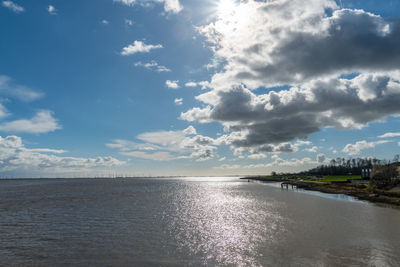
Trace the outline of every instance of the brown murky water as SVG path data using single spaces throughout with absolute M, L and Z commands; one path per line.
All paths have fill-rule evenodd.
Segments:
M 302 266 L 400 266 L 400 210 L 357 201 L 341 196 L 332 197 L 324 194 L 313 194 L 282 190 L 277 187 L 243 181 L 236 178 L 204 178 L 160 179 L 145 178 L 141 179 L 84 179 L 0 180 L 0 265 L 52 265 L 141 266 L 145 265 L 168 266 L 197 265 Z

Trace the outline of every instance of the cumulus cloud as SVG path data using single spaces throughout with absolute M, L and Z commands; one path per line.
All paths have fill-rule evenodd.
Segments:
M 379 138 L 387 138 L 400 137 L 400 132 L 388 132 L 390 133 L 386 133 L 384 134 L 379 136 Z
M 400 74 L 396 72 L 386 73 L 371 73 L 361 74 L 352 79 L 334 78 L 316 79 L 298 86 L 276 92 L 272 91 L 266 94 L 257 95 L 244 86 L 239 86 L 224 90 L 214 90 L 198 96 L 197 99 L 208 105 L 204 108 L 194 108 L 181 114 L 180 118 L 189 121 L 209 122 L 214 121 L 222 123 L 229 133 L 228 143 L 236 147 L 249 147 L 270 144 L 276 144 L 304 138 L 324 127 L 329 127 L 339 129 L 357 129 L 375 121 L 382 120 L 390 115 L 400 114 Z
M 204 90 L 208 88 L 209 88 L 210 85 L 208 81 L 203 81 L 197 82 L 191 81 L 186 83 L 185 82 L 185 87 L 195 87 L 200 86 L 202 90 Z
M 191 126 L 187 127 L 187 128 L 183 130 L 183 133 L 187 135 L 196 135 L 197 133 L 196 129 L 192 126 Z
M 0 131 L 6 132 L 21 133 L 29 133 L 38 134 L 50 132 L 63 128 L 58 124 L 58 122 L 53 116 L 52 112 L 47 110 L 43 110 L 38 112 L 37 112 L 35 116 L 30 119 L 23 119 L 6 122 L 0 124 Z
M 159 3 L 163 3 L 164 5 L 164 9 L 166 12 L 173 13 L 179 13 L 183 8 L 179 1 L 180 0 L 114 0 L 114 2 L 120 2 L 126 5 L 132 5 L 139 4 L 144 6 L 149 4 L 149 2 Z
M 25 11 L 25 9 L 21 6 L 17 4 L 12 1 L 2 1 L 2 5 L 7 8 L 16 13 L 20 13 Z
M 197 83 L 195 82 L 187 82 L 186 84 L 185 82 L 185 87 L 196 87 L 197 85 Z
M 361 141 L 359 141 L 354 144 L 348 144 L 343 148 L 342 152 L 346 153 L 350 155 L 358 155 L 360 154 L 362 150 L 373 148 L 374 148 L 378 145 L 383 144 L 390 142 L 391 141 L 385 140 L 384 140 L 373 142 L 368 142 L 365 140 Z
M 360 129 L 372 122 L 385 120 L 389 116 L 400 114 L 400 55 L 397 50 L 400 45 L 400 20 L 387 20 L 377 15 L 360 10 L 340 9 L 333 0 L 313 0 L 307 1 L 293 0 L 258 1 L 250 0 L 237 2 L 232 12 L 227 12 L 209 24 L 198 28 L 199 32 L 206 37 L 214 54 L 224 66 L 215 70 L 208 87 L 212 90 L 195 97 L 203 106 L 193 108 L 181 114 L 180 118 L 191 122 L 196 121 L 203 123 L 218 122 L 222 124 L 226 133 L 222 144 L 231 146 L 236 153 L 265 154 L 257 150 L 275 151 L 277 146 L 283 146 L 278 150 L 295 151 L 299 148 L 293 142 L 303 139 L 324 128 L 347 129 Z M 317 152 L 316 147 L 305 148 L 312 152 Z M 186 86 L 196 86 L 196 82 L 189 82 Z
M 5 75 L 0 75 L 0 95 L 2 95 L 8 97 L 12 97 L 22 101 L 28 102 L 36 100 L 42 97 L 43 97 L 44 94 L 40 92 L 27 87 L 26 86 L 17 84 L 13 79 Z
M 150 70 L 158 72 L 170 72 L 172 71 L 168 68 L 162 65 L 159 65 L 156 61 L 152 60 L 151 62 L 143 63 L 141 61 L 134 63 L 134 66 L 137 67 L 143 67 Z
M 177 80 L 173 81 L 169 80 L 168 79 L 165 83 L 167 87 L 172 89 L 176 89 L 180 88 L 179 83 L 179 81 Z
M 164 47 L 160 44 L 154 45 L 148 45 L 141 41 L 137 41 L 137 40 L 132 44 L 122 48 L 121 55 L 125 56 L 130 55 L 137 53 L 147 53 L 155 49 L 160 49 Z
M 334 0 L 313 0 L 307 1 L 295 0 L 258 1 L 251 0 L 240 2 L 230 15 L 221 17 L 216 21 L 199 28 L 200 33 L 204 34 L 211 44 L 216 56 L 227 63 L 222 72 L 217 72 L 212 79 L 212 86 L 217 89 L 243 83 L 252 89 L 265 86 L 269 87 L 279 85 L 296 84 L 316 78 L 332 75 L 336 76 L 345 73 L 378 70 L 382 71 L 398 69 L 400 65 L 400 56 L 396 49 L 400 44 L 400 21 L 388 21 L 381 17 L 361 10 L 339 9 Z
M 63 157 L 55 155 L 56 154 L 66 153 L 65 150 L 43 148 L 29 149 L 23 143 L 21 138 L 17 136 L 8 136 L 4 138 L 0 136 L 0 172 L 15 173 L 28 173 L 29 176 L 34 172 L 48 172 L 53 173 L 81 171 L 93 168 L 97 168 L 117 166 L 124 164 L 125 163 L 112 157 L 83 158 L 73 157 Z
M 109 24 L 109 21 L 105 19 L 104 18 L 101 22 L 102 24 L 107 25 Z
M 180 3 L 179 0 L 164 0 L 164 8 L 166 12 L 177 13 L 179 13 L 183 8 Z
M 52 15 L 57 15 L 57 10 L 53 5 L 49 5 L 47 8 L 48 13 Z
M 299 149 L 297 146 L 290 143 L 282 143 L 277 145 L 265 144 L 267 145 L 251 146 L 248 147 L 244 146 L 238 146 L 235 142 L 236 140 L 230 136 L 225 135 L 215 140 L 215 144 L 222 145 L 229 145 L 233 148 L 235 156 L 240 156 L 247 153 L 249 158 L 266 158 L 265 153 L 290 153 L 295 152 Z
M 122 155 L 152 160 L 165 161 L 183 159 L 193 159 L 197 161 L 202 161 L 210 159 L 214 157 L 214 150 L 216 149 L 215 140 L 209 137 L 198 135 L 196 129 L 192 126 L 190 126 L 184 130 L 172 131 L 166 131 L 148 132 L 137 135 L 138 142 L 134 142 L 125 140 L 115 140 L 111 143 L 105 145 L 109 147 L 120 150 Z
M 183 98 L 176 98 L 174 101 L 175 104 L 178 105 L 178 106 L 183 104 Z

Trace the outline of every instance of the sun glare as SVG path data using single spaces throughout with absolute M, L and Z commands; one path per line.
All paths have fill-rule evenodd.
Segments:
M 225 18 L 233 14 L 237 6 L 234 0 L 220 0 L 217 7 L 218 16 L 222 18 Z

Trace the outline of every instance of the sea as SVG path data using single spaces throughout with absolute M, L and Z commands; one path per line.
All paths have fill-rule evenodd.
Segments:
M 0 180 L 0 266 L 7 266 L 400 266 L 400 210 L 394 207 L 379 205 L 344 196 L 280 188 L 279 184 L 271 184 L 242 180 L 237 177 L 186 177 L 182 178 L 127 178 L 105 179 L 26 179 Z

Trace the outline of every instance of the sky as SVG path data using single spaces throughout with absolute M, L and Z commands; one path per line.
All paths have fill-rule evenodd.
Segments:
M 369 157 L 392 159 L 400 150 L 400 1 L 396 0 L 264 0 L 216 0 L 104 0 L 90 1 L 36 0 L 0 0 L 0 177 L 64 177 L 198 175 L 225 175 L 268 174 L 272 172 L 293 172 L 310 169 L 338 157 L 350 158 Z

